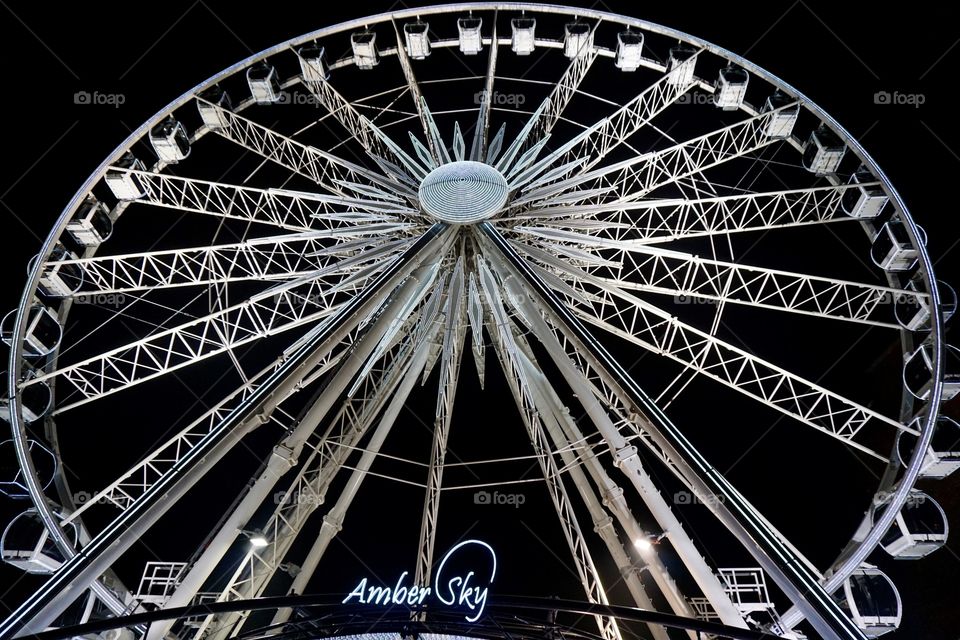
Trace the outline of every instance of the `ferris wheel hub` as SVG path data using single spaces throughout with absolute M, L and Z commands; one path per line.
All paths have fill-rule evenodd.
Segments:
M 489 218 L 501 210 L 506 203 L 509 193 L 508 185 L 504 176 L 492 166 L 484 163 L 472 161 L 456 161 L 439 166 L 428 174 L 421 183 L 419 190 L 419 198 L 421 207 L 425 213 L 440 221 L 452 224 L 472 224 Z

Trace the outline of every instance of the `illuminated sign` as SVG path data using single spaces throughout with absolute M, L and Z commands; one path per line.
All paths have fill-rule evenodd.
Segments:
M 404 571 L 392 586 L 371 586 L 369 578 L 363 578 L 342 602 L 345 604 L 353 600 L 361 604 L 374 605 L 387 607 L 396 605 L 419 606 L 432 599 L 445 606 L 456 608 L 465 607 L 470 612 L 466 617 L 467 621 L 474 622 L 480 618 L 486 605 L 489 592 L 489 585 L 493 582 L 497 567 L 496 555 L 491 546 L 481 540 L 465 540 L 450 549 L 437 566 L 432 586 L 408 584 L 409 572 Z M 478 546 L 489 554 L 491 564 L 488 579 L 484 580 L 475 570 L 466 571 L 448 568 L 458 563 L 457 557 L 469 548 Z

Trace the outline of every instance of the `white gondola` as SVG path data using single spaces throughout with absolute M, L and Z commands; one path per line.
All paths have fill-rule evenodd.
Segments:
M 529 55 L 535 50 L 535 35 L 536 19 L 525 17 L 511 19 L 512 36 L 511 41 L 511 47 L 513 52 L 519 55 Z
M 376 33 L 370 30 L 356 32 L 351 35 L 351 44 L 353 55 L 354 64 L 361 69 L 373 69 L 379 62 L 379 55 L 376 46 Z
M 804 148 L 802 159 L 804 167 L 809 171 L 818 175 L 826 175 L 835 174 L 846 152 L 846 146 L 843 142 L 835 133 L 822 125 L 812 132 Z
M 839 605 L 846 611 L 857 626 L 870 638 L 875 638 L 894 630 L 899 626 L 902 614 L 902 605 L 899 593 L 890 578 L 876 567 L 864 563 L 858 568 L 844 581 L 840 596 Z
M 77 264 L 69 263 L 65 265 L 64 261 L 77 260 L 77 255 L 58 244 L 54 248 L 45 263 L 41 271 L 39 281 L 43 293 L 53 297 L 64 297 L 75 293 L 83 283 L 83 271 Z M 30 262 L 28 271 L 32 269 L 39 257 L 35 256 Z
M 565 33 L 564 40 L 564 54 L 567 58 L 571 59 L 589 52 L 592 46 L 592 31 L 589 23 L 577 20 L 572 22 L 567 23 L 564 28 Z
M 106 183 L 115 197 L 120 200 L 134 200 L 143 197 L 145 192 L 137 176 L 127 172 L 107 169 L 105 179 Z M 141 171 L 145 169 L 143 163 L 131 153 L 127 152 L 113 165 L 119 169 L 127 169 L 135 171 Z
M 898 559 L 916 559 L 924 557 L 944 546 L 947 542 L 949 527 L 946 515 L 942 508 L 933 498 L 922 492 L 914 490 L 909 493 L 907 500 L 888 531 L 881 539 L 880 544 L 887 553 Z M 878 519 L 885 509 L 885 505 L 880 505 L 874 513 L 874 519 Z
M 893 272 L 910 270 L 916 265 L 919 253 L 918 249 L 913 245 L 905 226 L 900 220 L 892 219 L 883 225 L 874 239 L 870 252 L 871 258 L 875 265 L 887 271 Z
M 188 157 L 190 150 L 190 144 L 189 137 L 183 125 L 172 117 L 168 117 L 152 128 L 149 134 L 149 140 L 155 152 L 160 160 L 167 163 L 176 163 Z
M 107 240 L 112 233 L 112 223 L 107 206 L 92 196 L 87 196 L 75 212 L 66 226 L 67 234 L 79 245 L 85 247 L 97 247 Z M 135 190 L 139 190 L 139 183 L 133 185 L 128 189 L 124 186 L 124 193 L 131 193 Z M 108 172 L 108 181 L 110 176 Z
M 62 328 L 54 311 L 42 304 L 35 304 L 30 309 L 27 316 L 24 333 L 23 350 L 26 355 L 41 357 L 48 355 L 58 347 L 62 336 Z M 0 323 L 0 339 L 10 347 L 13 342 L 13 331 L 16 318 L 16 310 L 11 310 Z
M 738 67 L 727 67 L 720 70 L 715 92 L 714 99 L 716 106 L 724 110 L 731 111 L 739 109 L 742 105 L 745 98 L 750 75 L 743 69 Z
M 431 47 L 429 37 L 429 25 L 425 22 L 418 20 L 417 21 L 404 24 L 403 28 L 407 55 L 411 58 L 417 60 L 422 60 L 429 56 L 431 51 Z
M 247 69 L 246 76 L 250 92 L 255 102 L 262 104 L 269 104 L 278 102 L 281 98 L 281 89 L 276 68 L 265 61 L 260 61 Z
M 41 574 L 48 574 L 59 568 L 64 559 L 35 509 L 29 509 L 16 517 L 7 525 L 0 540 L 0 557 L 3 561 L 28 573 Z M 75 523 L 71 522 L 65 528 L 68 537 L 75 547 L 78 537 Z
M 946 416 L 940 415 L 937 419 L 936 427 L 921 466 L 920 474 L 921 478 L 940 479 L 945 478 L 960 469 L 960 424 Z M 898 458 L 905 467 L 910 460 L 916 445 L 917 437 L 912 434 L 901 431 L 898 435 L 896 446 Z M 910 425 L 918 431 L 922 419 L 918 418 Z
M 910 331 L 930 331 L 930 309 L 928 296 L 919 297 L 903 297 L 898 299 L 895 304 L 895 316 L 901 327 Z M 942 323 L 948 322 L 955 312 L 957 307 L 957 295 L 954 289 L 944 281 L 938 281 L 937 285 L 940 297 Z M 924 291 L 922 278 L 918 275 L 910 280 L 904 287 L 905 291 L 916 292 Z
M 197 101 L 198 109 L 199 113 L 204 124 L 211 129 L 217 129 L 226 127 L 229 123 L 222 111 L 232 111 L 232 104 L 227 92 L 218 85 L 214 85 L 204 90 L 199 96 L 202 99 Z
M 777 91 L 766 99 L 762 112 L 771 114 L 767 117 L 765 134 L 773 138 L 785 138 L 791 136 L 799 115 L 799 105 L 789 96 L 781 92 Z
M 308 82 L 321 82 L 329 79 L 329 68 L 327 64 L 324 47 L 312 42 L 300 48 L 297 52 L 300 64 L 301 72 L 303 79 Z
M 644 39 L 643 33 L 635 31 L 628 30 L 618 33 L 615 66 L 623 71 L 635 71 L 640 65 L 642 58 L 642 51 Z
M 853 218 L 873 218 L 879 215 L 886 205 L 889 199 L 880 184 L 873 184 L 876 180 L 867 168 L 861 167 L 853 173 L 849 181 L 851 187 L 845 190 L 841 199 L 841 205 L 844 211 Z
M 668 80 L 669 84 L 684 86 L 689 84 L 693 81 L 695 69 L 695 63 L 692 59 L 697 53 L 696 49 L 687 45 L 679 44 L 670 49 L 668 58 L 667 71 L 671 74 Z
M 20 393 L 20 403 L 23 421 L 29 424 L 41 419 L 50 409 L 52 405 L 52 393 L 48 384 L 43 380 L 23 387 Z M 0 417 L 5 421 L 10 421 L 10 402 L 8 397 L 4 396 L 0 401 Z
M 481 30 L 482 22 L 481 18 L 470 16 L 466 16 L 457 19 L 460 52 L 466 55 L 477 55 L 482 49 L 482 39 Z
M 919 400 L 927 400 L 932 390 L 934 382 L 932 371 L 933 367 L 933 346 L 928 342 L 923 342 L 911 355 L 907 356 L 903 369 L 903 381 L 908 391 Z M 944 345 L 943 349 L 942 384 L 942 402 L 947 402 L 960 392 L 960 349 L 950 345 Z
M 28 500 L 30 496 L 22 469 L 17 462 L 14 440 L 6 440 L 0 444 L 0 493 L 11 499 L 22 500 Z M 50 486 L 57 471 L 57 464 L 55 455 L 46 447 L 36 440 L 29 439 L 26 446 L 34 466 L 40 487 L 45 490 Z

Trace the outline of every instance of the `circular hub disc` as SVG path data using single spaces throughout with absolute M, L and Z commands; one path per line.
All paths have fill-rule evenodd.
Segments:
M 424 179 L 419 189 L 419 198 L 422 209 L 431 216 L 441 221 L 453 224 L 469 224 L 485 220 L 501 210 L 506 202 L 509 192 L 506 180 L 501 173 L 491 166 L 483 163 L 471 161 L 457 161 L 442 165 L 430 172 Z

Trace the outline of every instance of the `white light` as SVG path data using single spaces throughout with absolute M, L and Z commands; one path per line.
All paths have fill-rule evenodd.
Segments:
M 262 548 L 268 546 L 269 542 L 263 535 L 254 535 L 249 538 L 250 543 L 251 547 L 258 548 Z
M 650 550 L 652 547 L 652 543 L 649 539 L 644 537 L 645 538 L 639 538 L 634 541 L 634 544 L 637 549 L 642 552 Z

